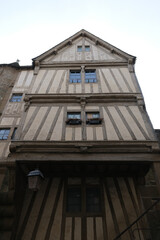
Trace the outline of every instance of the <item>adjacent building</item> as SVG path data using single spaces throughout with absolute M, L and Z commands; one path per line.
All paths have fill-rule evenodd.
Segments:
M 34 59 L 32 66 L 19 66 L 18 64 L 0 65 L 1 97 L 0 142 L 0 239 L 31 240 L 101 240 L 158 239 L 158 206 L 160 185 L 160 153 L 159 143 L 145 108 L 144 99 L 135 74 L 134 67 L 136 58 L 126 53 L 88 32 L 82 30 Z M 34 185 L 39 176 L 38 185 Z M 154 216 L 155 212 L 157 217 L 156 222 Z

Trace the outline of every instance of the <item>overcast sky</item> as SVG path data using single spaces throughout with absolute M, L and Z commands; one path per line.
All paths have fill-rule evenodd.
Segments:
M 82 29 L 86 29 L 88 31 L 126 52 L 137 57 L 135 68 L 137 77 L 143 93 L 147 110 L 154 128 L 160 128 L 160 114 L 159 110 L 160 96 L 160 76 L 159 72 L 160 66 L 160 0 L 83 0 L 79 1 L 73 0 L 61 0 L 57 1 L 53 0 L 27 0 L 6 0 L 1 2 L 0 6 L 1 10 L 0 19 L 0 63 L 8 63 L 15 62 L 18 58 L 20 61 L 20 65 L 32 65 L 32 58 L 41 54 Z

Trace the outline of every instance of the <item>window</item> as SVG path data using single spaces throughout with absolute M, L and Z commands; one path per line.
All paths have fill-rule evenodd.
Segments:
M 10 100 L 10 102 L 20 102 L 22 98 L 22 94 L 20 93 L 14 93 L 16 94 L 12 94 L 12 96 Z
M 10 132 L 10 129 L 8 128 L 4 129 L 0 129 L 0 140 L 7 140 Z
M 73 214 L 77 213 L 81 213 L 82 211 L 92 215 L 93 214 L 100 213 L 101 211 L 101 194 L 100 187 L 98 186 L 87 186 L 82 188 L 81 186 L 69 186 L 67 190 L 67 191 L 66 212 L 69 213 Z
M 90 46 L 86 45 L 85 47 L 85 51 L 88 52 L 90 51 Z
M 82 52 L 82 46 L 77 46 L 77 52 Z
M 86 212 L 91 213 L 97 213 L 101 211 L 100 196 L 100 188 L 98 187 L 87 187 L 86 190 Z
M 96 75 L 96 71 L 94 70 L 85 70 L 85 82 L 88 83 L 93 83 L 97 82 Z
M 67 206 L 66 211 L 69 212 L 76 213 L 81 211 L 81 191 L 80 187 L 70 187 L 72 188 L 68 188 L 67 191 Z
M 99 117 L 101 116 L 100 115 L 99 112 L 87 112 L 86 115 L 86 124 L 101 124 L 103 119 Z
M 66 123 L 72 125 L 76 125 L 81 124 L 82 120 L 81 122 L 81 113 L 79 112 L 69 112 L 71 113 L 67 113 L 67 119 Z
M 79 70 L 71 70 L 70 73 L 70 80 L 69 78 L 70 83 L 80 83 L 81 81 L 81 71 Z

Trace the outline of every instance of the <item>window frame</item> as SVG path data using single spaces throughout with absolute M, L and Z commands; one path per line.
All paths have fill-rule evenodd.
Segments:
M 69 73 L 69 83 L 73 84 L 74 83 L 81 83 L 82 82 L 81 75 L 81 70 L 70 70 Z M 77 73 L 77 77 L 76 75 Z
M 97 83 L 97 78 L 96 69 L 85 69 L 85 83 Z M 89 75 L 87 78 L 87 73 Z M 94 73 L 93 75 L 92 77 L 92 73 Z
M 66 124 L 69 125 L 80 125 L 82 123 L 81 116 L 81 112 L 77 112 L 79 111 L 75 112 L 67 112 L 67 117 Z M 75 114 L 75 117 L 71 117 L 68 115 L 73 115 L 74 116 Z M 78 116 L 79 114 L 79 117 L 77 117 L 76 118 L 76 113 L 77 115 Z
M 13 93 L 10 99 L 10 102 L 21 102 L 23 95 L 23 93 Z M 18 97 L 19 97 L 19 98 L 18 99 Z
M 100 112 L 98 111 L 87 111 L 86 113 L 85 111 L 86 123 L 88 125 L 94 125 L 101 124 L 103 120 L 103 118 L 100 118 Z M 87 115 L 90 115 L 88 114 L 92 115 L 92 117 L 88 117 Z M 96 116 L 96 114 L 99 116 L 95 117 L 93 115 L 95 114 Z
M 8 140 L 9 138 L 10 133 L 11 129 L 9 128 L 0 128 L 0 136 L 0 140 Z M 5 134 L 1 134 L 1 131 L 4 131 L 4 133 Z M 7 135 L 5 132 L 8 131 Z M 3 137 L 6 136 L 5 138 Z M 2 135 L 2 138 L 1 136 Z
M 83 183 L 79 184 L 73 185 L 68 184 L 66 187 L 66 196 L 64 199 L 64 201 L 65 215 L 69 217 L 70 216 L 87 216 L 85 217 L 94 216 L 103 216 L 103 205 L 102 207 L 103 201 L 102 192 L 102 188 L 100 184 L 92 184 L 94 185 L 87 184 L 83 185 Z M 75 189 L 78 188 L 81 195 L 80 198 L 80 206 L 77 207 L 80 209 L 80 211 L 75 211 L 69 210 L 68 201 L 68 190 Z M 89 201 L 89 197 L 87 200 L 87 189 L 98 189 L 99 194 L 98 197 L 98 206 L 99 210 L 91 211 L 88 209 L 87 211 L 87 202 Z M 95 206 L 97 205 L 96 203 Z
M 83 49 L 82 45 L 78 45 L 77 48 L 77 52 L 82 52 L 83 50 Z
M 85 45 L 85 52 L 90 52 L 91 50 L 91 49 L 90 45 Z

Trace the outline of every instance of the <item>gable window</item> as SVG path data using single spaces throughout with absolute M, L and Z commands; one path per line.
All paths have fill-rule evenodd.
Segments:
M 81 124 L 82 120 L 81 122 L 81 113 L 79 112 L 70 112 L 68 113 L 67 114 L 67 118 L 66 123 L 70 125 L 76 125 Z
M 70 75 L 69 82 L 72 83 L 80 83 L 81 81 L 81 71 L 79 70 L 70 70 Z
M 7 140 L 10 132 L 10 129 L 8 128 L 4 128 L 6 129 L 0 129 L 0 140 Z
M 97 213 L 101 211 L 101 207 L 100 194 L 100 188 L 98 187 L 87 187 L 86 190 L 86 212 L 91 213 Z
M 82 46 L 77 46 L 77 52 L 82 52 Z
M 93 83 L 97 82 L 96 75 L 96 71 L 94 70 L 85 70 L 85 82 L 88 83 Z
M 10 102 L 20 102 L 22 98 L 22 93 L 16 93 L 12 94 L 12 96 L 10 100 Z
M 100 113 L 98 112 L 87 112 L 86 115 L 86 124 L 101 124 L 103 119 L 101 118 L 100 117 Z
M 85 51 L 88 52 L 90 51 L 90 46 L 88 45 L 85 46 Z

